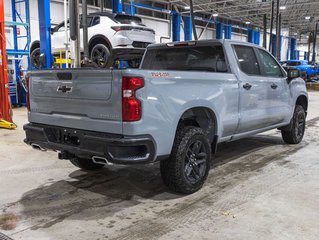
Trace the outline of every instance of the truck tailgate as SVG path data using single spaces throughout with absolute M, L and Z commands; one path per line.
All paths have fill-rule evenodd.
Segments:
M 121 71 L 89 69 L 68 69 L 66 70 L 57 70 L 35 71 L 30 73 L 29 91 L 30 105 L 29 121 L 31 122 L 72 128 L 77 129 L 84 129 L 94 131 L 122 134 L 122 124 L 121 87 Z

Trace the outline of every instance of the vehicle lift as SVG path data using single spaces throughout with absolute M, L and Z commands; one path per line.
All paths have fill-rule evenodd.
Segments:
M 6 52 L 6 46 L 5 29 L 4 6 L 4 0 L 0 0 L 0 126 L 1 128 L 14 129 L 17 127 L 12 121 L 10 105 L 9 99 L 8 88 L 8 80 Z

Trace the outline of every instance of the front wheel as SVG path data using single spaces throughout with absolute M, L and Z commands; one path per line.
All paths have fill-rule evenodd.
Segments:
M 186 194 L 190 194 L 199 190 L 203 185 L 207 177 L 210 168 L 211 150 L 209 142 L 206 136 L 201 128 L 188 126 L 178 130 L 176 136 L 171 155 L 169 159 L 161 162 L 161 173 L 164 184 L 174 191 Z
M 283 140 L 287 143 L 290 144 L 297 144 L 301 142 L 303 138 L 305 130 L 306 121 L 306 117 L 305 110 L 301 105 L 296 105 L 296 106 L 292 120 L 291 125 L 291 129 L 287 131 L 285 130 L 283 130 L 281 131 Z

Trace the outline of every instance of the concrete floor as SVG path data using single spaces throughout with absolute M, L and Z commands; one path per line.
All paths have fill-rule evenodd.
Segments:
M 15 109 L 14 116 L 19 128 L 13 131 L 0 129 L 0 231 L 14 239 L 69 239 L 183 239 L 259 239 L 319 239 L 319 93 L 311 92 L 307 129 L 304 141 L 300 145 L 292 146 L 283 144 L 279 132 L 275 130 L 247 139 L 220 145 L 207 181 L 202 190 L 190 196 L 177 195 L 170 192 L 162 185 L 158 165 L 133 167 L 113 167 L 97 173 L 89 173 L 79 170 L 68 162 L 57 159 L 56 153 L 35 151 L 23 143 L 24 134 L 22 128 L 23 124 L 27 122 L 25 109 Z

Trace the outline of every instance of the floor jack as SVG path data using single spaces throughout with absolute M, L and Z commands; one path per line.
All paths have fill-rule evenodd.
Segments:
M 12 123 L 2 119 L 0 119 L 0 128 L 11 129 L 16 129 L 17 127 L 18 126 L 14 123 Z

